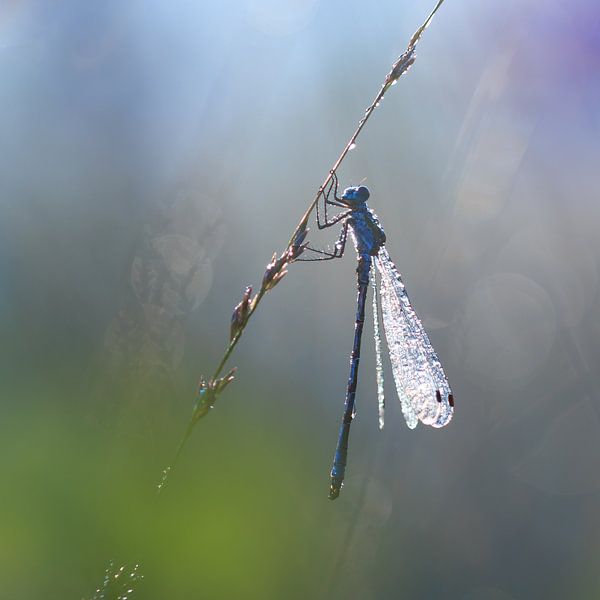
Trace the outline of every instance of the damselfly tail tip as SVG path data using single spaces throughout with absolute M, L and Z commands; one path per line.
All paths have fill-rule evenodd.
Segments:
M 330 489 L 329 495 L 329 499 L 331 500 L 335 500 L 339 495 L 341 490 L 341 485 L 343 484 L 339 484 L 332 482 Z
M 450 407 L 454 408 L 455 405 L 454 400 L 453 394 L 449 394 L 448 399 L 448 400 Z
M 331 481 L 329 495 L 329 499 L 334 500 L 338 497 L 343 486 L 343 477 L 340 477 L 339 474 L 335 474 L 334 475 L 332 471 L 331 477 Z

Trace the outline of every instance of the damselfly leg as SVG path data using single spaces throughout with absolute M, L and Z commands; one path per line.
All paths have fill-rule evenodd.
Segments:
M 317 223 L 319 229 L 327 228 L 341 220 L 351 212 L 347 210 L 337 215 L 332 220 L 328 220 L 327 207 L 332 206 L 348 209 L 348 206 L 342 202 L 341 198 L 338 197 L 339 181 L 336 172 L 331 170 L 328 184 L 320 190 L 320 198 L 316 205 Z M 321 198 L 323 203 L 324 221 L 321 220 L 321 214 L 320 210 Z M 333 199 L 331 197 L 333 191 Z
M 330 252 L 314 248 L 309 245 L 305 246 L 305 251 L 310 251 L 322 255 L 322 256 L 310 258 L 311 257 L 302 257 L 296 258 L 296 261 L 313 261 L 332 260 L 343 256 L 347 239 L 348 225 L 346 222 L 342 228 L 338 240 L 335 244 L 333 252 Z M 330 225 L 336 224 L 336 221 Z
M 351 214 L 352 210 L 346 210 L 334 216 L 330 219 L 327 213 L 327 205 L 341 207 L 348 209 L 347 205 L 343 204 L 337 195 L 339 184 L 337 176 L 332 170 L 330 179 L 327 185 L 320 190 L 320 198 L 316 205 L 317 223 L 318 228 L 322 230 L 330 227 L 344 220 Z M 338 239 L 335 244 L 333 252 L 317 249 L 309 245 L 305 246 L 305 251 L 307 250 L 318 254 L 322 256 L 310 258 L 305 256 L 295 259 L 298 261 L 306 261 L 304 262 L 330 260 L 342 257 L 344 253 L 348 230 L 348 224 L 344 223 Z M 323 205 L 324 218 L 322 220 L 320 204 Z

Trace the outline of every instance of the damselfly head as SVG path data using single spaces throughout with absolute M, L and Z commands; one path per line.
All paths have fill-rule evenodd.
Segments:
M 370 195 L 369 189 L 365 186 L 360 186 L 356 187 L 350 187 L 345 190 L 342 196 L 342 200 L 351 207 L 355 207 L 365 203 L 368 199 Z

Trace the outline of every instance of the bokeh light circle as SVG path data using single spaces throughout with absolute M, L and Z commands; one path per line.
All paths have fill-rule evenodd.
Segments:
M 533 449 L 514 469 L 514 476 L 537 489 L 553 495 L 572 495 L 595 494 L 600 490 L 600 417 L 585 398 L 579 402 L 566 404 L 564 412 L 555 418 Z
M 515 233 L 500 252 L 496 263 L 498 270 L 521 273 L 535 281 L 547 292 L 554 306 L 559 324 L 566 326 L 574 326 L 580 321 L 594 302 L 598 285 L 597 261 L 594 252 L 584 240 L 562 231 L 540 225 L 535 225 L 521 229 Z
M 466 300 L 461 327 L 462 334 L 458 342 L 465 364 L 465 372 L 472 381 L 486 388 L 499 383 L 518 386 L 539 370 L 547 359 L 553 344 L 557 328 L 556 317 L 552 302 L 543 288 L 532 280 L 522 275 L 513 273 L 499 273 L 481 279 L 474 287 Z

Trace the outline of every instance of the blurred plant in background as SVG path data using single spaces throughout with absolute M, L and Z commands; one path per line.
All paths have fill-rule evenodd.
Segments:
M 129 282 L 117 313 L 108 326 L 105 336 L 106 364 L 113 382 L 127 387 L 130 392 L 130 404 L 118 408 L 126 412 L 123 418 L 134 423 L 148 413 L 160 416 L 172 406 L 174 392 L 173 383 L 174 375 L 184 356 L 186 319 L 202 302 L 211 288 L 213 275 L 213 262 L 224 242 L 223 226 L 218 207 L 212 199 L 194 190 L 183 188 L 173 199 L 160 202 L 150 209 L 140 237 L 135 246 L 129 274 Z M 149 412 L 149 403 L 154 404 Z
M 106 570 L 101 586 L 97 588 L 90 600 L 131 600 L 134 596 L 136 589 L 136 584 L 142 580 L 144 576 L 139 573 L 139 565 L 135 565 L 131 568 L 124 565 L 117 569 L 111 561 Z

